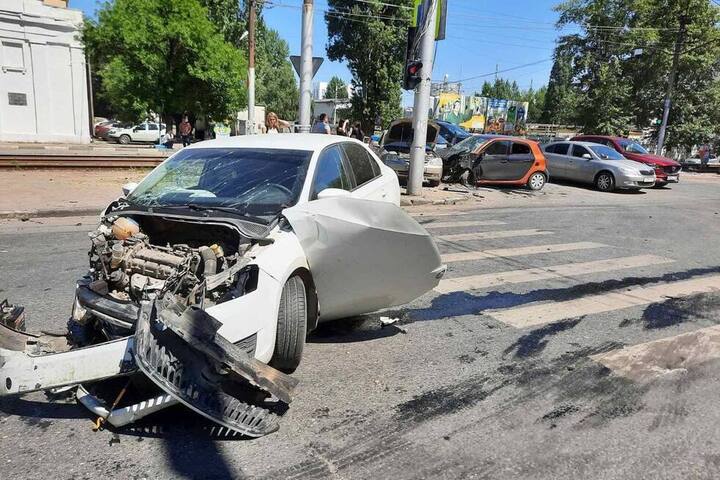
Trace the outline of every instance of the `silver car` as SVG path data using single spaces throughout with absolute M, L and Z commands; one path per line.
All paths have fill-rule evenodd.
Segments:
M 627 159 L 615 150 L 604 145 L 588 142 L 570 141 L 552 143 L 543 147 L 550 177 L 592 184 L 599 190 L 608 192 L 618 189 L 636 189 L 654 187 L 656 179 L 654 170 L 647 165 Z

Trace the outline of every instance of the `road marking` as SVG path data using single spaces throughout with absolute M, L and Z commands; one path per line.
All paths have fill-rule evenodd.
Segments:
M 559 265 L 541 268 L 533 268 L 445 279 L 441 280 L 435 290 L 441 293 L 446 293 L 486 288 L 506 284 L 514 284 L 572 276 L 588 275 L 594 273 L 669 263 L 674 261 L 671 259 L 650 255 L 633 256 Z
M 486 239 L 507 238 L 524 236 L 547 235 L 555 233 L 553 232 L 534 229 L 526 229 L 522 230 L 514 230 L 492 231 L 457 234 L 436 236 L 435 238 L 442 241 L 456 241 L 463 240 Z
M 697 366 L 708 361 L 720 358 L 720 324 L 687 333 L 590 356 L 592 359 L 611 370 L 618 375 L 636 381 L 645 381 L 675 372 L 683 372 L 689 368 Z
M 502 310 L 490 310 L 483 312 L 504 323 L 519 328 L 531 327 L 555 322 L 565 319 L 617 310 L 660 302 L 672 297 L 688 296 L 694 294 L 720 291 L 720 275 L 707 277 L 661 284 L 648 287 L 635 287 L 622 290 L 615 290 L 604 293 L 567 301 L 549 302 Z
M 445 212 L 431 213 L 427 212 L 423 213 L 417 212 L 410 213 L 411 216 L 416 217 L 433 217 L 446 216 L 465 215 L 473 212 L 469 211 L 454 211 L 450 212 Z
M 512 248 L 492 249 L 481 251 L 460 252 L 441 255 L 441 259 L 443 263 L 448 263 L 462 261 L 466 261 L 504 257 L 510 257 L 559 252 L 571 251 L 589 249 L 606 247 L 609 245 L 593 242 L 577 242 L 573 243 L 553 244 Z
M 444 228 L 460 227 L 481 226 L 495 226 L 504 225 L 507 223 L 502 221 L 494 220 L 488 220 L 484 221 L 468 221 L 440 222 L 420 223 L 425 229 Z

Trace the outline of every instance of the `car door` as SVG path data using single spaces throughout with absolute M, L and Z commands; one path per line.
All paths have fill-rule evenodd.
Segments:
M 352 197 L 381 201 L 388 200 L 390 192 L 389 187 L 389 182 L 395 180 L 391 177 L 384 177 L 378 162 L 365 147 L 353 142 L 345 142 L 341 144 L 341 148 L 344 153 L 352 175 L 355 187 L 352 192 Z
M 131 137 L 133 141 L 143 142 L 147 141 L 148 133 L 148 123 L 140 124 L 133 128 Z
M 593 182 L 593 176 L 591 172 L 595 165 L 591 162 L 593 157 L 590 151 L 584 146 L 576 144 L 572 144 L 572 153 L 567 164 L 567 176 L 570 180 L 586 182 Z M 590 156 L 590 159 L 584 158 L 584 154 Z
M 567 170 L 568 156 L 570 147 L 570 143 L 557 143 L 552 145 L 551 145 L 545 150 L 545 154 L 548 165 L 549 175 L 554 178 L 567 178 Z
M 482 152 L 479 164 L 480 171 L 480 175 L 476 174 L 477 178 L 483 180 L 503 180 L 505 176 L 504 172 L 508 163 L 508 154 L 511 142 L 506 140 L 498 140 L 492 142 Z
M 508 162 L 503 173 L 504 177 L 503 180 L 515 180 L 523 178 L 534 164 L 535 160 L 534 156 L 529 145 L 523 142 L 519 142 L 513 141 L 510 148 L 510 152 L 508 156 Z
M 159 125 L 156 123 L 148 123 L 147 126 L 148 126 L 147 133 L 143 141 L 150 142 L 155 142 L 159 140 L 160 134 Z
M 345 190 L 349 192 L 353 190 L 354 186 L 350 172 L 345 160 L 344 155 L 339 145 L 332 145 L 321 152 L 318 158 L 310 193 L 309 201 L 317 199 L 317 195 L 322 191 L 328 188 L 333 188 Z

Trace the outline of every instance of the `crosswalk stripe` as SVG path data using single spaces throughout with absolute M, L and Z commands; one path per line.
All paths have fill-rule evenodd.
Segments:
M 695 331 L 623 348 L 591 356 L 591 358 L 619 375 L 635 381 L 646 381 L 675 371 L 682 370 L 697 366 L 708 361 L 720 358 L 720 324 Z
M 491 231 L 469 233 L 457 234 L 443 235 L 435 237 L 437 239 L 443 241 L 456 241 L 463 240 L 486 239 L 507 238 L 524 236 L 547 235 L 552 234 L 553 232 L 534 229 L 524 229 L 520 230 L 513 230 Z
M 443 279 L 435 289 L 441 293 L 446 293 L 476 289 L 481 289 L 506 284 L 514 284 L 572 276 L 586 275 L 598 272 L 610 271 L 669 263 L 674 261 L 670 259 L 651 255 L 633 256 L 558 265 L 548 267 L 524 269 L 485 274 Z
M 611 291 L 601 294 L 592 295 L 577 299 L 564 301 L 554 301 L 501 310 L 490 310 L 483 312 L 499 321 L 518 328 L 531 327 L 555 322 L 565 319 L 612 311 L 664 301 L 668 298 L 686 296 L 694 294 L 720 291 L 720 275 L 713 276 L 656 285 L 647 287 L 643 286 Z
M 606 247 L 609 245 L 593 242 L 576 242 L 574 243 L 552 244 L 511 248 L 491 249 L 480 251 L 459 252 L 441 255 L 442 262 L 446 263 L 496 258 L 501 257 L 512 257 L 548 253 L 572 251 Z
M 481 226 L 495 226 L 504 225 L 507 223 L 502 221 L 494 220 L 488 220 L 484 221 L 462 221 L 440 222 L 433 222 L 421 224 L 425 229 L 446 228 L 460 227 Z
M 466 215 L 472 212 L 466 211 L 453 211 L 451 212 L 424 212 L 426 213 L 418 212 L 413 212 L 409 215 L 417 218 L 418 217 L 436 217 L 447 216 Z

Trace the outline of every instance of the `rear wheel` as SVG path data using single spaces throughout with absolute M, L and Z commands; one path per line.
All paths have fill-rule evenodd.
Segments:
M 467 187 L 471 186 L 474 187 L 476 186 L 476 177 L 472 170 L 466 169 L 459 177 L 461 184 Z
M 615 180 L 613 175 L 609 172 L 600 172 L 597 176 L 595 182 L 596 188 L 601 191 L 606 192 L 612 192 L 615 188 Z
M 429 187 L 436 187 L 440 185 L 440 181 L 438 180 L 429 180 L 428 183 Z
M 124 134 L 119 137 L 118 142 L 121 144 L 129 144 L 131 140 L 131 139 L 129 135 Z
M 546 182 L 546 178 L 544 174 L 540 172 L 535 172 L 528 178 L 527 186 L 530 190 L 537 191 L 541 190 L 544 186 Z
M 304 282 L 299 276 L 295 275 L 288 280 L 282 290 L 278 314 L 276 340 L 274 353 L 270 365 L 282 371 L 290 373 L 294 371 L 300 363 L 307 333 L 307 309 L 306 292 Z

